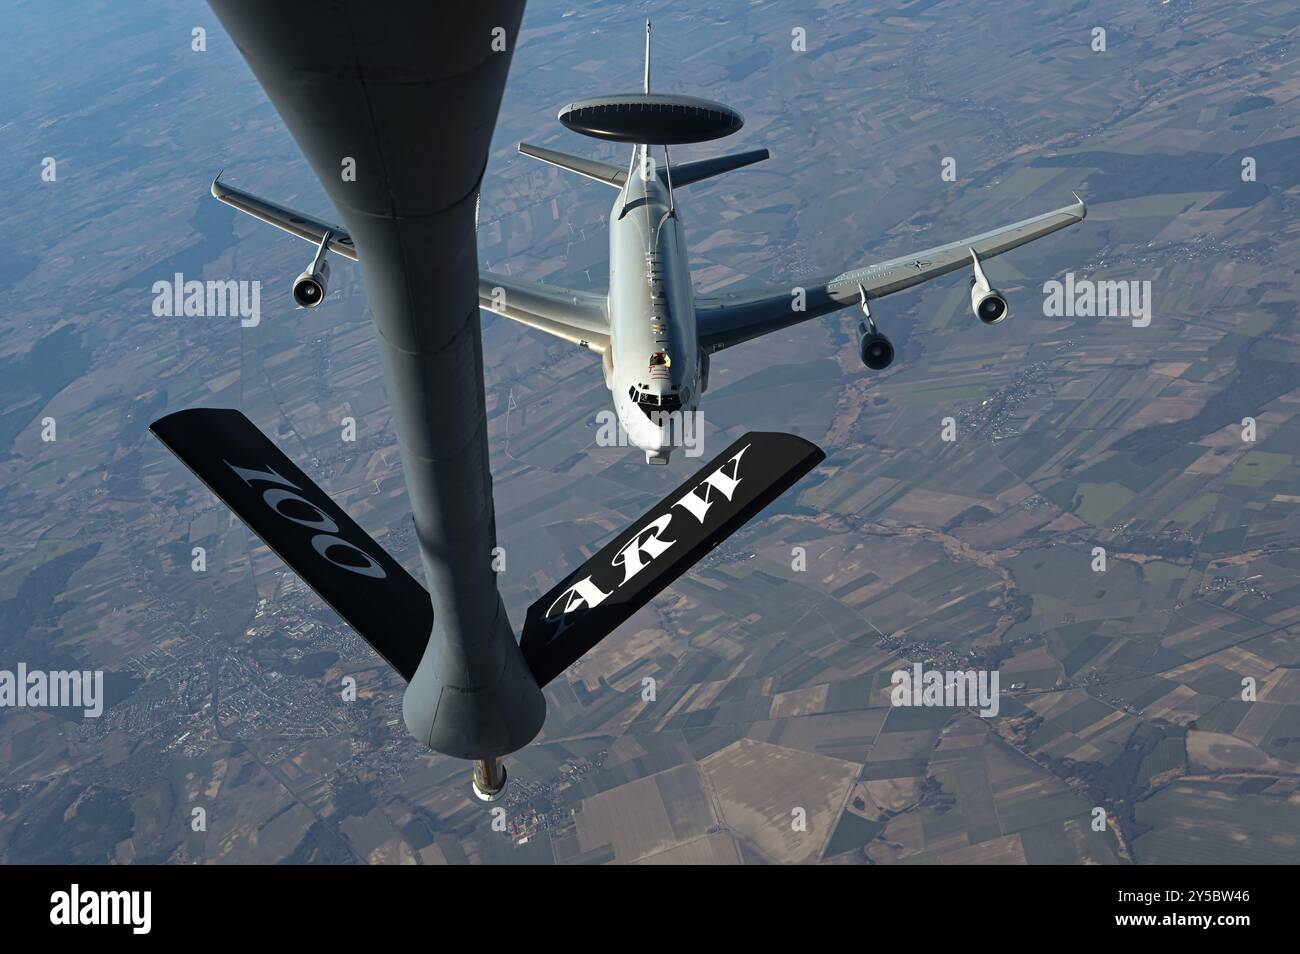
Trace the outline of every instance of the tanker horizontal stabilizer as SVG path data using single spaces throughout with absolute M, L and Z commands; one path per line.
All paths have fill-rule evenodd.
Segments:
M 432 630 L 433 612 L 428 592 L 238 410 L 199 408 L 172 413 L 154 422 L 149 430 L 348 623 L 381 656 L 409 682 L 423 655 Z
M 724 540 L 750 520 L 825 458 L 822 449 L 800 437 L 776 432 L 750 432 L 739 439 L 529 608 L 519 646 L 539 686 L 551 681 Z

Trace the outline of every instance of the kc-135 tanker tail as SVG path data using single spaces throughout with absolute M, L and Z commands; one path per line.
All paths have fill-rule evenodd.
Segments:
M 168 415 L 151 424 L 151 431 L 409 683 L 404 706 L 409 727 L 425 721 L 410 708 L 436 705 L 437 697 L 421 691 L 417 674 L 434 626 L 429 593 L 242 413 L 231 409 L 190 409 Z M 751 432 L 742 436 L 530 607 L 518 648 L 537 685 L 544 686 L 581 657 L 656 595 L 822 461 L 825 453 L 807 440 L 783 433 Z

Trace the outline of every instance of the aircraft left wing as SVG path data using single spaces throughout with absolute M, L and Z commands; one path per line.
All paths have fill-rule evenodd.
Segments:
M 479 289 L 480 307 L 599 353 L 609 348 L 609 324 L 605 296 L 480 271 Z M 318 246 L 329 233 L 329 250 L 354 261 L 358 259 L 355 243 L 346 229 L 272 202 L 221 182 L 220 173 L 211 185 L 212 195 L 223 203 Z
M 349 233 L 340 226 L 330 224 L 277 204 L 221 182 L 219 173 L 211 186 L 211 194 L 225 204 L 318 246 L 328 231 L 331 236 L 329 250 L 356 262 L 358 257 L 354 243 Z
M 1076 195 L 1077 203 L 987 232 L 913 254 L 831 276 L 810 280 L 795 280 L 781 287 L 698 298 L 695 305 L 701 347 L 708 354 L 858 303 L 864 291 L 868 299 L 879 298 L 972 265 L 972 251 L 983 261 L 1082 221 L 1086 215 L 1085 203 Z M 797 309 L 796 285 L 804 291 L 802 310 Z
M 606 296 L 515 278 L 489 272 L 480 272 L 479 295 L 481 308 L 553 335 L 569 342 L 602 354 L 608 349 L 610 336 Z

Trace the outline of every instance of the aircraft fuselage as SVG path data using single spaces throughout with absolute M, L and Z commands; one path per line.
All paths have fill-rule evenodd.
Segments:
M 611 211 L 609 300 L 610 344 L 606 377 L 618 419 L 630 443 L 646 452 L 648 462 L 665 464 L 672 447 L 681 444 L 685 417 L 696 409 L 702 384 L 689 259 L 677 211 L 671 211 L 668 191 L 656 174 L 642 175 L 643 163 L 638 161 L 626 190 L 621 192 Z

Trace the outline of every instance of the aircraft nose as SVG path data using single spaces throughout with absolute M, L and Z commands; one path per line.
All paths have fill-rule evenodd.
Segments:
M 653 420 L 646 419 L 637 436 L 636 444 L 648 454 L 664 454 L 671 446 L 671 440 L 669 428 Z

